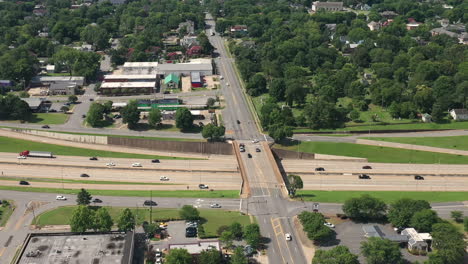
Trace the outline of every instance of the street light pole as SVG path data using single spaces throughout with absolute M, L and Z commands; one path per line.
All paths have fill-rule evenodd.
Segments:
M 152 224 L 152 202 L 153 204 L 152 197 L 152 190 L 150 190 L 150 224 Z

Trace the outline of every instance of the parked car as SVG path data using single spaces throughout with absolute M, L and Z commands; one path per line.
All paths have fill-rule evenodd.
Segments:
M 211 208 L 221 208 L 221 205 L 217 203 L 213 203 L 215 204 L 211 204 L 210 207 Z
M 97 198 L 95 198 L 90 202 L 95 203 L 102 203 L 102 200 Z
M 223 80 L 225 78 L 221 75 L 219 76 L 220 80 Z
M 20 182 L 19 180 L 19 184 L 22 185 L 30 185 L 28 181 L 21 180 Z
M 372 169 L 372 167 L 367 165 L 365 166 L 363 166 L 362 169 Z
M 167 228 L 168 224 L 165 222 L 161 222 L 160 224 L 159 222 L 159 227 L 162 228 Z
M 96 157 L 92 157 L 88 159 L 90 160 L 94 160 L 95 161 L 99 159 Z
M 121 115 L 117 114 L 118 115 L 114 115 L 114 119 L 118 119 L 121 118 Z
M 424 177 L 423 177 L 419 175 L 415 175 L 414 178 L 416 180 L 424 180 Z
M 188 221 L 187 223 L 186 221 L 186 226 L 189 227 L 196 227 L 194 228 L 198 227 L 198 222 L 196 221 Z
M 80 177 L 91 177 L 87 174 L 81 174 Z
M 162 251 L 158 248 L 155 252 L 155 256 L 159 258 L 162 257 Z
M 21 155 L 16 158 L 18 159 L 25 159 L 28 157 Z
M 151 200 L 145 200 L 143 204 L 145 206 L 156 206 L 157 204 L 157 203 Z
M 245 152 L 245 148 L 241 147 L 240 150 L 240 152 Z
M 51 127 L 48 125 L 44 125 L 42 126 L 41 127 L 41 128 L 48 129 Z
M 209 187 L 209 186 L 204 184 L 200 184 L 198 185 L 199 189 L 208 189 Z
M 141 163 L 134 163 L 133 162 L 132 167 L 142 167 Z
M 108 162 L 110 163 L 106 163 L 106 166 L 111 167 L 112 166 L 116 166 L 116 164 L 112 162 Z
M 54 113 L 58 111 L 55 109 L 50 109 L 49 111 L 50 113 Z
M 237 122 L 237 124 L 240 124 L 241 123 L 238 119 Z
M 371 179 L 371 177 L 369 175 L 365 174 L 360 174 L 359 177 L 359 179 Z
M 94 101 L 94 99 L 92 98 L 90 98 L 89 101 Z
M 247 154 L 248 158 L 252 158 L 252 155 L 249 153 Z
M 83 113 L 82 118 L 86 118 L 86 115 L 84 114 Z
M 56 198 L 56 200 L 67 200 L 67 198 L 66 197 L 61 195 L 57 195 Z
M 197 228 L 193 227 L 187 227 L 186 230 L 185 236 L 188 237 L 196 237 L 197 235 Z
M 324 225 L 330 228 L 334 228 L 335 226 L 335 225 L 331 223 L 325 222 Z
M 160 163 L 160 160 L 158 159 L 154 159 L 150 162 L 155 163 Z
M 291 241 L 292 239 L 292 237 L 290 233 L 286 233 L 285 236 L 286 241 Z
M 261 152 L 260 148 L 256 148 L 256 152 Z
M 169 181 L 169 178 L 166 176 L 160 176 L 160 181 Z
M 322 167 L 319 167 L 315 168 L 315 171 L 324 171 L 326 170 Z

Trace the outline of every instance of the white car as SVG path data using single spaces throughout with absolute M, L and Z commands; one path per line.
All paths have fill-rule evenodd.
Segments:
M 133 162 L 132 167 L 142 167 L 141 163 L 134 163 Z
M 162 264 L 162 259 L 161 258 L 157 258 L 155 264 Z
M 169 181 L 169 178 L 166 176 L 160 176 L 160 181 Z
M 226 82 L 226 86 L 229 86 L 229 84 L 230 83 Z
M 26 159 L 26 156 L 18 156 L 17 159 Z
M 110 163 L 106 163 L 106 166 L 111 167 L 112 166 L 116 166 L 116 164 L 112 162 L 108 162 Z
M 219 76 L 220 80 L 223 80 L 225 78 L 221 75 Z
M 260 141 L 258 139 L 254 139 L 253 138 L 252 143 L 258 143 Z
M 61 195 L 57 195 L 56 198 L 56 200 L 67 200 L 67 198 L 66 197 Z
M 335 226 L 335 225 L 331 223 L 325 222 L 324 225 L 330 228 L 334 228 Z
M 287 233 L 286 232 L 285 237 L 286 241 L 291 241 L 292 239 L 292 238 L 291 234 Z
M 209 206 L 212 208 L 221 208 L 221 205 L 216 203 L 212 204 Z

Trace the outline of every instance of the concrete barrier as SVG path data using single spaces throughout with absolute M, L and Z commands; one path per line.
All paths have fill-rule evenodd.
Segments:
M 261 143 L 264 147 L 265 152 L 273 167 L 272 169 L 273 169 L 275 176 L 276 177 L 282 193 L 284 198 L 289 196 L 289 195 L 287 187 L 287 181 L 283 176 L 278 166 L 277 160 L 275 158 L 268 142 L 266 142 L 262 141 Z
M 241 193 L 241 197 L 249 197 L 250 195 L 250 191 L 251 191 L 249 183 L 244 164 L 242 160 L 239 148 L 239 143 L 238 145 L 237 141 L 233 141 L 232 147 L 239 165 L 239 168 L 242 180 Z
M 63 140 L 76 142 L 83 143 L 94 144 L 107 145 L 108 143 L 108 137 L 106 136 L 83 135 L 71 134 L 53 132 L 37 130 L 21 129 L 9 129 L 9 130 L 14 132 L 27 134 L 45 137 L 53 138 Z

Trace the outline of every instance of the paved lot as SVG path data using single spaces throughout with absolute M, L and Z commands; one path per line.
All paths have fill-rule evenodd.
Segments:
M 330 249 L 338 245 L 343 245 L 348 247 L 352 253 L 359 255 L 359 259 L 360 263 L 366 263 L 365 258 L 360 254 L 360 250 L 361 242 L 365 241 L 368 239 L 364 236 L 364 232 L 361 228 L 365 225 L 375 225 L 379 226 L 384 233 L 388 235 L 396 234 L 392 229 L 392 228 L 389 224 L 385 225 L 377 224 L 373 223 L 367 224 L 355 223 L 351 221 L 346 221 L 335 226 L 336 237 L 336 241 L 335 241 L 329 245 L 325 245 L 318 248 L 321 249 Z M 416 261 L 423 262 L 429 258 L 422 256 L 416 256 L 409 254 L 406 248 L 402 248 L 401 251 L 404 258 L 412 262 Z

